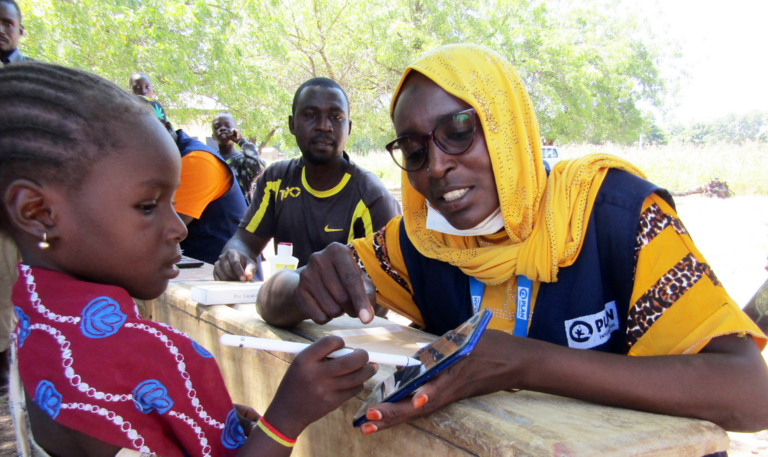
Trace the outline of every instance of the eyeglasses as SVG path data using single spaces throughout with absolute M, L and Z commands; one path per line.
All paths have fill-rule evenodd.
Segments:
M 464 153 L 471 147 L 475 135 L 476 121 L 476 110 L 471 108 L 450 115 L 440 121 L 433 131 L 424 135 L 415 134 L 402 136 L 386 145 L 387 149 L 395 162 L 399 167 L 407 171 L 417 171 L 424 165 L 428 156 L 428 142 L 432 140 L 444 152 L 450 155 L 458 155 Z

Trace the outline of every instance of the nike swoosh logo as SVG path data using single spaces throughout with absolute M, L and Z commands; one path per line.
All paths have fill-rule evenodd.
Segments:
M 341 231 L 344 229 L 332 229 L 328 227 L 328 225 L 325 226 L 325 231 L 328 232 L 334 232 Z

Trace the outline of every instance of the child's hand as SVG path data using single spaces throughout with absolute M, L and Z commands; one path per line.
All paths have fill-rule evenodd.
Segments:
M 261 416 L 251 407 L 246 405 L 234 404 L 234 405 L 238 418 L 246 436 L 249 436 L 252 431 L 256 426 L 256 422 L 258 421 Z
M 333 411 L 346 401 L 362 391 L 364 382 L 375 374 L 378 368 L 375 364 L 369 364 L 367 351 L 357 350 L 351 354 L 335 359 L 326 359 L 327 355 L 344 347 L 344 340 L 335 336 L 328 336 L 319 340 L 300 353 L 291 365 L 284 377 L 270 406 L 264 415 L 266 420 L 284 434 L 291 438 L 295 438 L 309 425 Z
M 228 138 L 232 141 L 236 143 L 237 143 L 243 138 L 241 133 L 236 129 L 232 129 L 228 135 Z

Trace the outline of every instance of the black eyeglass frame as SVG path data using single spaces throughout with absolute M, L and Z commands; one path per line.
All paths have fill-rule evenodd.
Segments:
M 439 149 L 445 153 L 451 155 L 459 155 L 468 151 L 474 142 L 477 128 L 477 113 L 474 108 L 470 108 L 449 115 L 439 122 L 432 131 L 424 135 L 412 134 L 402 136 L 387 144 L 385 147 L 396 165 L 400 168 L 408 172 L 417 171 L 423 167 L 428 158 L 426 154 L 422 163 L 416 169 L 408 169 L 401 165 L 395 158 L 393 150 L 395 145 L 400 141 L 407 138 L 412 138 L 420 140 L 426 147 L 431 139 Z M 472 138 L 467 147 L 463 150 L 459 152 L 453 152 L 449 151 L 439 142 L 435 136 L 435 132 L 446 122 L 456 116 L 462 114 L 471 114 L 472 124 Z

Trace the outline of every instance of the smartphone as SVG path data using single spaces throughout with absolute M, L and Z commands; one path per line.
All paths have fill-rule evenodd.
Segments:
M 179 269 L 186 268 L 195 268 L 202 267 L 205 262 L 194 259 L 188 257 L 182 256 L 182 260 L 175 264 Z
M 454 330 L 448 332 L 434 342 L 417 351 L 413 357 L 421 361 L 423 365 L 408 367 L 400 370 L 375 386 L 373 390 L 353 419 L 353 427 L 358 427 L 369 420 L 364 415 L 372 405 L 388 402 L 396 402 L 411 394 L 418 388 L 447 368 L 471 353 L 485 330 L 492 316 L 492 312 L 486 308 L 481 311 Z

